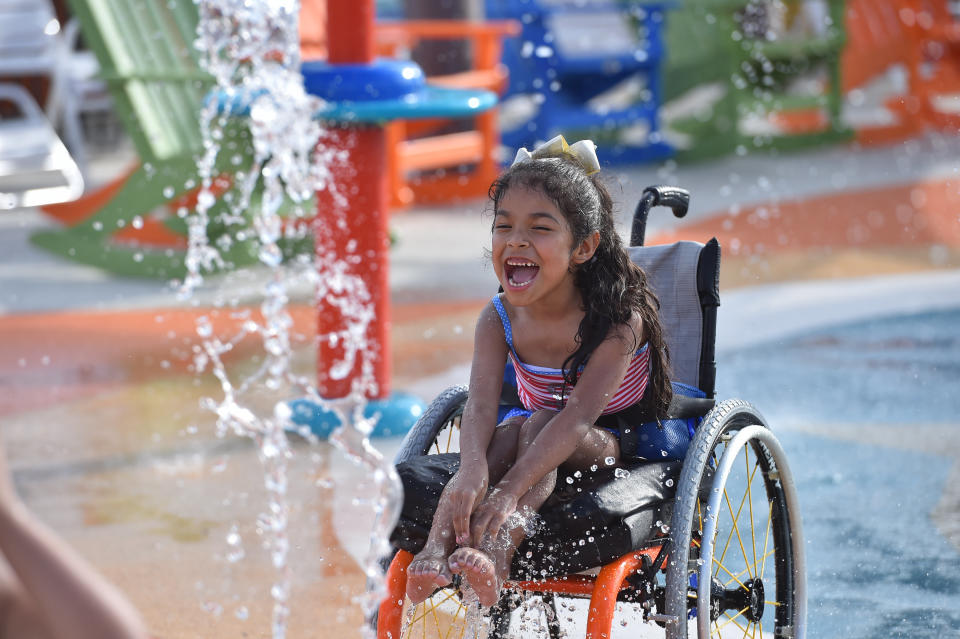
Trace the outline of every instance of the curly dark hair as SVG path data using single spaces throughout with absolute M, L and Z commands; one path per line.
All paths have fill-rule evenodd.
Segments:
M 580 292 L 585 313 L 576 336 L 577 348 L 563 364 L 565 381 L 571 386 L 575 385 L 578 370 L 586 363 L 594 349 L 605 339 L 613 325 L 628 324 L 634 311 L 640 316 L 650 351 L 651 373 L 643 403 L 658 416 L 665 416 L 673 394 L 670 382 L 669 354 L 659 316 L 660 302 L 649 286 L 645 272 L 631 260 L 615 227 L 612 199 L 607 188 L 597 175 L 588 176 L 576 161 L 563 157 L 531 160 L 515 164 L 504 172 L 490 187 L 489 194 L 495 214 L 505 193 L 511 188 L 518 187 L 538 190 L 551 200 L 564 215 L 573 235 L 573 248 L 595 231 L 599 231 L 599 244 L 592 258 L 577 267 L 573 274 L 575 285 Z

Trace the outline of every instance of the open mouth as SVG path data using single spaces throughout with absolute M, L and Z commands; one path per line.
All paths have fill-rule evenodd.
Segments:
M 514 288 L 523 288 L 529 286 L 533 281 L 537 275 L 540 267 L 536 264 L 528 260 L 520 258 L 510 258 L 505 261 L 504 271 L 508 284 Z

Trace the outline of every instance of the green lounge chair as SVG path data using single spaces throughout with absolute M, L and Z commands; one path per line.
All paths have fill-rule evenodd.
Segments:
M 846 39 L 844 24 L 844 0 L 823 0 L 829 23 L 819 34 L 782 34 L 772 40 L 750 32 L 743 16 L 750 10 L 769 3 L 765 0 L 686 0 L 669 14 L 667 29 L 668 55 L 664 94 L 668 100 L 699 84 L 714 82 L 721 86 L 722 96 L 708 112 L 670 122 L 669 127 L 690 137 L 690 146 L 678 150 L 677 158 L 695 160 L 719 156 L 741 147 L 747 150 L 762 148 L 788 149 L 852 139 L 852 130 L 840 120 L 843 98 L 840 77 L 840 58 Z M 744 122 L 751 116 L 760 120 L 770 113 L 795 114 L 818 110 L 825 116 L 823 126 L 793 130 L 760 132 L 745 130 Z M 827 82 L 824 89 L 803 94 L 791 93 L 790 85 L 817 68 L 825 70 Z M 783 4 L 796 13 L 807 0 L 784 0 Z M 689 42 L 697 42 L 701 46 L 691 47 Z
M 185 274 L 186 222 L 172 210 L 163 218 L 152 214 L 165 206 L 191 206 L 190 196 L 201 185 L 196 162 L 203 149 L 199 118 L 204 98 L 214 80 L 201 69 L 193 46 L 199 14 L 193 0 L 73 0 L 71 4 L 85 40 L 98 59 L 103 79 L 108 83 L 118 114 L 139 155 L 140 164 L 134 171 L 98 193 L 50 212 L 72 224 L 66 228 L 36 233 L 31 239 L 37 245 L 56 254 L 125 276 L 179 278 Z M 228 125 L 213 174 L 231 177 L 238 168 L 250 165 L 252 146 L 245 126 Z M 228 264 L 236 267 L 256 262 L 256 253 L 250 242 L 234 242 L 222 254 Z M 159 226 L 177 241 L 159 247 L 146 245 L 136 239 Z M 221 196 L 208 213 L 212 220 L 228 208 L 227 200 Z M 226 229 L 213 225 L 208 232 L 212 243 Z

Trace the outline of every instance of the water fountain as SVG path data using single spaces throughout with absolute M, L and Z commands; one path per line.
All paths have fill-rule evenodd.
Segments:
M 205 152 L 198 164 L 204 189 L 189 223 L 188 274 L 181 289 L 186 297 L 203 282 L 203 272 L 222 265 L 219 251 L 206 240 L 214 164 L 228 120 L 237 115 L 248 119 L 254 148 L 254 164 L 243 176 L 225 223 L 241 228 L 235 236 L 256 241 L 261 262 L 270 271 L 260 307 L 262 322 L 247 318 L 240 335 L 222 340 L 204 315 L 196 325 L 202 343 L 194 348 L 196 370 L 213 372 L 224 395 L 205 404 L 217 417 L 217 436 L 235 435 L 256 441 L 269 502 L 257 522 L 274 567 L 272 637 L 286 637 L 290 589 L 287 486 L 287 462 L 293 456 L 288 434 L 293 430 L 311 441 L 324 435 L 373 479 L 374 493 L 368 500 L 375 514 L 370 549 L 363 568 L 369 584 L 360 604 L 368 621 L 382 598 L 381 558 L 389 549 L 386 539 L 397 516 L 401 491 L 392 466 L 368 441 L 376 424 L 389 433 L 409 427 L 423 408 L 417 399 L 390 391 L 389 296 L 383 122 L 390 118 L 469 114 L 492 106 L 496 97 L 485 92 L 426 89 L 420 69 L 411 63 L 373 60 L 373 1 L 329 3 L 330 60 L 305 66 L 301 77 L 297 21 L 300 4 L 294 0 L 239 4 L 222 0 L 200 0 L 198 43 L 205 66 L 218 82 L 215 98 L 208 100 L 202 116 Z M 290 316 L 286 309 L 288 285 L 292 277 L 304 277 L 315 287 L 318 313 L 316 383 L 291 372 Z M 259 336 L 266 356 L 256 372 L 238 384 L 228 373 L 221 357 L 248 335 Z M 305 232 L 310 217 L 316 249 L 312 261 L 300 255 L 292 264 L 284 263 L 280 239 Z M 271 410 L 261 415 L 241 398 L 255 384 L 275 393 Z M 286 220 L 279 213 L 285 201 L 293 202 L 293 217 Z M 226 540 L 231 549 L 240 544 L 234 527 Z M 259 206 L 251 207 L 253 191 L 262 189 Z M 307 211 L 315 195 L 317 211 Z M 332 127 L 323 130 L 316 115 Z M 290 393 L 306 398 L 291 401 Z

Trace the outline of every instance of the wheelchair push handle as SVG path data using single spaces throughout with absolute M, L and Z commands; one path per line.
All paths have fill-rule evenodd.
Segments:
M 644 244 L 646 224 L 650 209 L 656 206 L 665 206 L 671 209 L 675 217 L 680 218 L 684 217 L 688 210 L 690 195 L 688 191 L 679 187 L 659 185 L 646 187 L 635 210 L 632 224 L 630 246 L 640 246 Z

